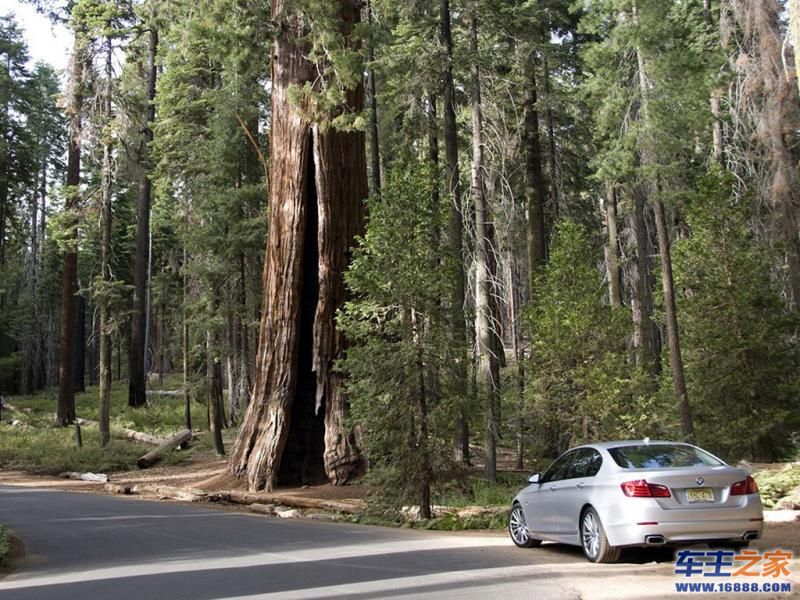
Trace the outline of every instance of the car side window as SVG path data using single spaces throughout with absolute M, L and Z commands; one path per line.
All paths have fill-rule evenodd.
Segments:
M 603 459 L 601 455 L 598 451 L 594 449 L 590 449 L 591 454 L 591 458 L 589 462 L 587 467 L 587 471 L 585 476 L 590 477 L 594 477 L 599 471 L 602 466 Z
M 573 459 L 575 456 L 575 451 L 570 451 L 556 460 L 547 471 L 542 479 L 542 483 L 558 481 L 566 478 L 567 472 Z
M 581 448 L 578 452 L 569 469 L 566 479 L 592 477 L 596 475 L 602 464 L 602 458 L 598 451 L 591 448 Z

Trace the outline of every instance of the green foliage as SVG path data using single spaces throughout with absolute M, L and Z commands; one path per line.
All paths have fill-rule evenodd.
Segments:
M 182 278 L 185 273 L 191 283 L 185 307 L 191 320 L 192 350 L 199 351 L 207 330 L 225 340 L 225 327 L 233 314 L 252 327 L 254 306 L 260 306 L 260 258 L 263 254 L 265 232 L 265 174 L 247 133 L 251 134 L 262 149 L 266 145 L 259 129 L 267 98 L 262 85 L 267 76 L 268 39 L 262 24 L 268 20 L 265 4 L 248 0 L 202 0 L 203 11 L 196 10 L 195 3 L 181 0 L 171 3 L 161 16 L 174 21 L 161 36 L 160 59 L 165 68 L 159 79 L 156 100 L 158 119 L 154 129 L 153 155 L 157 196 L 152 214 L 155 244 L 154 296 L 174 313 L 181 308 Z M 222 345 L 212 351 L 223 352 Z
M 698 192 L 693 197 L 685 215 L 692 235 L 674 244 L 674 270 L 688 387 L 700 443 L 732 459 L 774 460 L 785 456 L 791 449 L 787 444 L 791 433 L 800 428 L 800 348 L 794 333 L 800 324 L 787 309 L 770 274 L 771 253 L 753 235 L 748 222 L 749 210 L 746 202 L 736 200 L 732 192 L 732 176 L 713 170 L 699 182 Z
M 532 374 L 528 392 L 532 420 L 539 428 L 540 436 L 550 453 L 561 451 L 576 443 L 602 439 L 656 437 L 668 428 L 668 420 L 654 396 L 648 376 L 636 368 L 630 361 L 625 342 L 630 315 L 626 309 L 615 309 L 603 303 L 602 274 L 594 267 L 596 255 L 589 243 L 586 229 L 571 220 L 559 222 L 553 239 L 549 263 L 538 273 L 534 285 L 538 292 L 528 315 L 529 330 L 533 341 L 532 358 L 529 370 Z
M 342 131 L 363 130 L 365 126 L 365 117 L 350 100 L 351 92 L 361 85 L 364 69 L 364 58 L 361 49 L 361 39 L 363 35 L 357 28 L 348 32 L 342 31 L 341 5 L 327 0 L 311 0 L 293 1 L 286 2 L 283 13 L 278 16 L 280 28 L 304 28 L 298 42 L 305 45 L 307 59 L 315 65 L 319 77 L 313 82 L 307 82 L 301 86 L 292 85 L 288 92 L 289 99 L 304 113 L 305 118 L 325 128 L 330 127 Z
M 338 325 L 352 343 L 340 367 L 348 374 L 348 393 L 351 400 L 352 418 L 363 429 L 363 444 L 370 466 L 369 478 L 381 488 L 381 500 L 393 506 L 420 504 L 426 486 L 443 483 L 453 471 L 448 459 L 453 412 L 448 391 L 440 378 L 452 357 L 447 341 L 447 318 L 440 299 L 447 296 L 449 268 L 435 233 L 442 230 L 446 221 L 445 207 L 432 201 L 430 172 L 423 163 L 410 159 L 391 170 L 381 201 L 371 201 L 369 225 L 355 252 L 346 280 L 355 297 L 348 303 L 338 317 Z
M 431 530 L 461 531 L 468 530 L 503 530 L 507 527 L 508 519 L 508 509 L 504 508 L 499 510 L 487 511 L 478 513 L 471 515 L 462 516 L 455 512 L 447 513 L 440 517 L 422 522 L 424 528 Z
M 0 525 L 0 567 L 5 566 L 7 562 L 7 556 L 10 550 L 10 544 L 7 530 L 4 525 Z
M 449 507 L 465 507 L 469 506 L 492 507 L 507 507 L 511 498 L 522 488 L 526 486 L 526 477 L 517 473 L 509 473 L 499 472 L 497 482 L 490 482 L 480 475 L 472 475 L 467 479 L 465 484 L 457 484 L 443 490 L 434 500 L 434 504 Z
M 779 500 L 787 495 L 800 485 L 800 465 L 795 464 L 788 465 L 782 470 L 777 472 L 771 471 L 760 471 L 754 475 L 758 485 L 762 502 L 765 507 L 770 509 L 775 508 Z

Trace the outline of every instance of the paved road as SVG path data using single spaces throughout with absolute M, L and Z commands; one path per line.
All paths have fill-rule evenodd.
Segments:
M 587 565 L 572 549 L 522 551 L 513 547 L 506 537 L 431 533 L 302 520 L 285 520 L 206 508 L 201 506 L 143 501 L 128 498 L 4 486 L 0 486 L 0 522 L 8 525 L 25 541 L 27 556 L 17 570 L 0 581 L 0 600 L 183 600 L 208 600 L 226 598 L 428 598 L 579 598 L 579 593 L 571 586 L 572 564 Z

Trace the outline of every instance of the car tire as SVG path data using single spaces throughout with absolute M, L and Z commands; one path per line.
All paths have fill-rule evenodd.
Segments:
M 540 546 L 543 541 L 531 537 L 527 528 L 523 511 L 521 505 L 515 504 L 512 508 L 509 514 L 509 520 L 508 529 L 510 537 L 516 546 L 523 548 L 530 548 Z
M 621 549 L 610 545 L 599 517 L 594 508 L 589 507 L 582 514 L 580 520 L 580 542 L 585 555 L 589 561 L 599 563 L 612 563 L 617 561 L 621 553 Z

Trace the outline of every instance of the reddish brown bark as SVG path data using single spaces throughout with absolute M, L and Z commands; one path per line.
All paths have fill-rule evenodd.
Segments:
M 270 163 L 270 229 L 264 269 L 264 299 L 254 392 L 232 452 L 229 469 L 232 474 L 247 479 L 249 490 L 271 489 L 281 480 L 309 481 L 323 474 L 331 483 L 343 484 L 364 468 L 353 434 L 343 424 L 346 411 L 342 375 L 333 369 L 334 362 L 342 355 L 345 343 L 334 322 L 335 313 L 345 300 L 344 272 L 355 235 L 364 231 L 364 200 L 368 194 L 364 134 L 359 132 L 342 132 L 312 124 L 302 116 L 308 107 L 293 105 L 286 95 L 291 86 L 316 81 L 318 71 L 308 60 L 301 39 L 308 25 L 295 15 L 284 14 L 284 0 L 272 0 L 272 18 L 282 25 L 272 56 L 272 121 Z M 342 32 L 347 40 L 360 14 L 355 0 L 340 0 Z M 347 93 L 347 109 L 363 109 L 363 86 Z
M 69 109 L 70 118 L 67 173 L 66 184 L 68 188 L 65 211 L 71 218 L 70 225 L 75 225 L 65 237 L 68 245 L 63 258 L 59 376 L 59 387 L 56 424 L 62 426 L 73 423 L 75 418 L 74 381 L 74 335 L 76 294 L 78 289 L 77 282 L 77 213 L 79 197 L 81 146 L 81 112 L 83 101 L 82 86 L 85 55 L 85 41 L 76 33 L 70 76 L 71 93 Z

